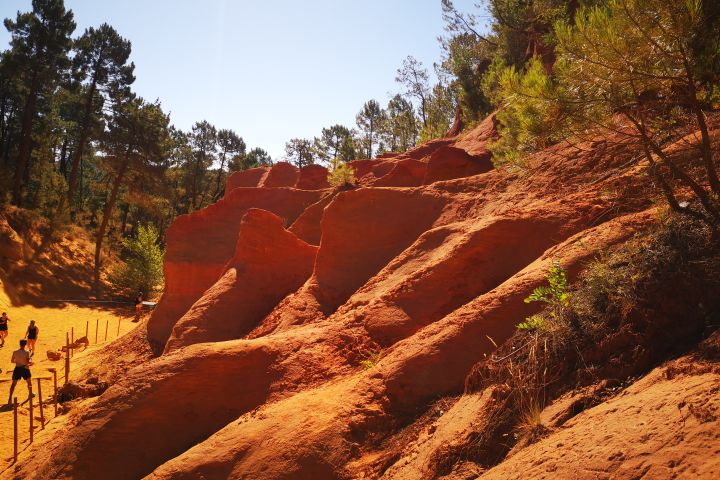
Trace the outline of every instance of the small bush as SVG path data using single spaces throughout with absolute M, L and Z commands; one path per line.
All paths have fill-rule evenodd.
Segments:
M 491 356 L 474 367 L 466 380 L 466 393 L 493 388 L 503 393 L 496 400 L 497 409 L 487 413 L 503 419 L 503 428 L 495 432 L 492 426 L 478 434 L 486 445 L 487 439 L 512 438 L 521 445 L 529 445 L 545 433 L 539 414 L 545 406 L 567 391 L 592 385 L 599 387 L 583 402 L 583 408 L 588 408 L 619 389 L 612 386 L 624 385 L 670 358 L 690 352 L 717 330 L 720 322 L 720 246 L 711 229 L 701 222 L 674 214 L 664 219 L 649 231 L 599 257 L 587 265 L 577 284 L 570 289 L 565 273 L 557 263 L 548 273 L 548 285 L 535 290 L 527 301 L 541 301 L 547 304 L 545 310 L 518 325 L 518 331 Z M 480 449 L 473 461 L 490 467 L 502 459 L 502 453 L 486 458 Z M 512 442 L 505 446 L 505 453 L 514 447 Z
M 157 289 L 163 282 L 163 250 L 158 243 L 159 237 L 157 229 L 151 224 L 138 227 L 137 237 L 122 240 L 122 244 L 124 252 L 124 261 L 119 264 L 110 273 L 109 279 L 112 285 L 121 293 L 133 295 L 140 291 L 148 295 Z
M 384 350 L 381 349 L 379 350 L 369 352 L 369 356 L 366 358 L 360 361 L 360 365 L 366 370 L 370 369 L 377 365 L 382 358 L 383 358 L 385 354 Z
M 567 277 L 567 273 L 562 267 L 559 261 L 555 261 L 550 268 L 546 277 L 548 285 L 535 288 L 531 295 L 524 300 L 527 303 L 539 301 L 547 303 L 551 305 L 563 306 L 567 306 L 570 296 L 568 289 Z
M 338 158 L 334 158 L 331 162 L 331 168 L 328 174 L 328 182 L 331 186 L 338 187 L 348 185 L 353 185 L 356 181 L 355 173 L 352 167 L 347 163 Z
M 532 331 L 542 329 L 545 325 L 545 319 L 540 315 L 531 315 L 533 316 L 527 317 L 525 321 L 517 325 L 517 328 L 521 330 Z
M 536 287 L 529 297 L 524 299 L 525 303 L 537 302 L 537 301 L 546 303 L 553 308 L 549 312 L 552 317 L 556 318 L 558 314 L 554 309 L 561 310 L 569 305 L 570 293 L 568 290 L 567 273 L 562 267 L 559 261 L 554 261 L 546 276 L 549 285 Z M 519 330 L 533 331 L 541 329 L 545 327 L 545 317 L 541 314 L 537 314 L 526 318 L 525 321 L 517 325 Z

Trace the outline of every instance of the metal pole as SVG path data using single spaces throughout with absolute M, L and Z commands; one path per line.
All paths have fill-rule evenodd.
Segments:
M 95 342 L 97 345 L 98 341 L 98 335 L 99 323 L 99 319 L 96 319 L 96 329 Z
M 89 321 L 86 321 L 86 329 L 85 338 L 88 338 L 89 330 Z
M 109 320 L 106 320 L 105 338 L 104 340 L 105 342 L 107 341 L 107 337 L 108 331 Z
M 118 316 L 117 332 L 117 337 L 119 337 L 120 331 L 120 319 Z
M 72 327 L 71 330 L 71 337 L 70 342 L 73 346 L 74 344 L 74 327 Z M 74 356 L 74 351 L 72 353 Z
M 14 433 L 14 463 L 17 463 L 18 453 L 18 402 L 17 397 L 14 397 L 13 406 Z
M 40 412 L 41 425 L 41 429 L 44 429 L 45 425 L 45 420 L 43 406 L 43 399 L 42 394 L 41 379 L 39 378 L 37 379 L 38 393 L 38 397 Z

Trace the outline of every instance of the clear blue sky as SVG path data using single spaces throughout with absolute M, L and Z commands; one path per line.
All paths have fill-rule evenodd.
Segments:
M 400 88 L 394 81 L 395 71 L 407 55 L 414 55 L 430 69 L 441 53 L 436 37 L 444 31 L 439 0 L 65 0 L 66 7 L 74 10 L 78 36 L 87 27 L 107 22 L 132 43 L 136 77 L 134 91 L 149 100 L 159 99 L 177 127 L 188 130 L 195 121 L 207 120 L 219 128 L 231 128 L 244 138 L 250 148 L 258 146 L 264 148 L 276 159 L 284 155 L 284 142 L 293 137 L 315 137 L 326 126 L 337 123 L 353 126 L 355 115 L 365 101 L 373 97 L 383 104 Z M 0 0 L 0 17 L 5 18 L 31 9 L 31 0 Z M 464 10 L 472 9 L 473 0 L 456 0 L 455 5 Z M 2 27 L 0 43 L 5 49 L 10 35 Z

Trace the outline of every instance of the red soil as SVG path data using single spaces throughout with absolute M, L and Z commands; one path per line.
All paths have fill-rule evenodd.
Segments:
M 600 251 L 624 241 L 651 223 L 656 213 L 643 165 L 632 161 L 639 148 L 612 137 L 581 145 L 560 144 L 534 156 L 526 172 L 491 171 L 487 143 L 494 135 L 492 116 L 466 135 L 430 142 L 402 155 L 352 162 L 361 187 L 344 191 L 296 190 L 298 173 L 287 163 L 265 171 L 256 188 L 242 188 L 261 176 L 257 172 L 230 177 L 226 198 L 205 210 L 178 219 L 169 231 L 166 264 L 167 289 L 147 328 L 151 340 L 167 345 L 163 355 L 131 370 L 98 399 L 78 408 L 63 431 L 48 434 L 43 447 L 23 456 L 8 478 L 151 478 L 160 479 L 201 478 L 315 479 L 336 478 L 425 478 L 426 466 L 452 442 L 470 438 L 492 399 L 492 391 L 466 395 L 422 428 L 406 430 L 414 420 L 430 415 L 428 406 L 441 397 L 460 394 L 470 369 L 514 333 L 516 324 L 539 307 L 521 301 L 540 283 L 553 260 L 560 260 L 573 276 Z M 623 479 L 647 471 L 664 473 L 670 459 L 677 471 L 707 475 L 718 471 L 706 442 L 717 440 L 717 372 L 683 375 L 670 384 L 652 375 L 612 405 L 587 411 L 588 423 L 577 421 L 540 442 L 543 454 L 522 450 L 486 474 L 495 478 L 540 477 L 552 466 L 555 477 L 572 476 L 577 460 L 567 452 L 593 456 L 586 471 L 606 478 L 619 471 Z M 644 453 L 662 451 L 671 437 L 676 439 L 688 414 L 673 412 L 686 390 L 689 401 L 709 410 L 706 420 L 691 423 L 692 440 L 680 452 L 649 458 Z M 455 472 L 446 478 L 473 478 L 483 472 Z M 644 451 L 639 442 L 657 435 L 660 440 Z M 597 426 L 615 422 L 606 432 Z M 634 422 L 632 435 L 623 422 Z M 649 406 L 633 409 L 638 401 Z

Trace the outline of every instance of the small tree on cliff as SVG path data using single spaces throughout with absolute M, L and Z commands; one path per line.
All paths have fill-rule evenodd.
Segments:
M 138 292 L 150 293 L 163 283 L 163 250 L 160 246 L 158 231 L 151 223 L 146 226 L 139 225 L 136 238 L 129 238 L 122 241 L 124 261 L 114 268 L 110 275 L 110 280 L 114 287 L 120 291 L 133 295 Z
M 356 180 L 355 174 L 351 165 L 338 158 L 334 158 L 331 162 L 331 167 L 327 177 L 328 183 L 332 186 L 337 187 L 354 184 Z

